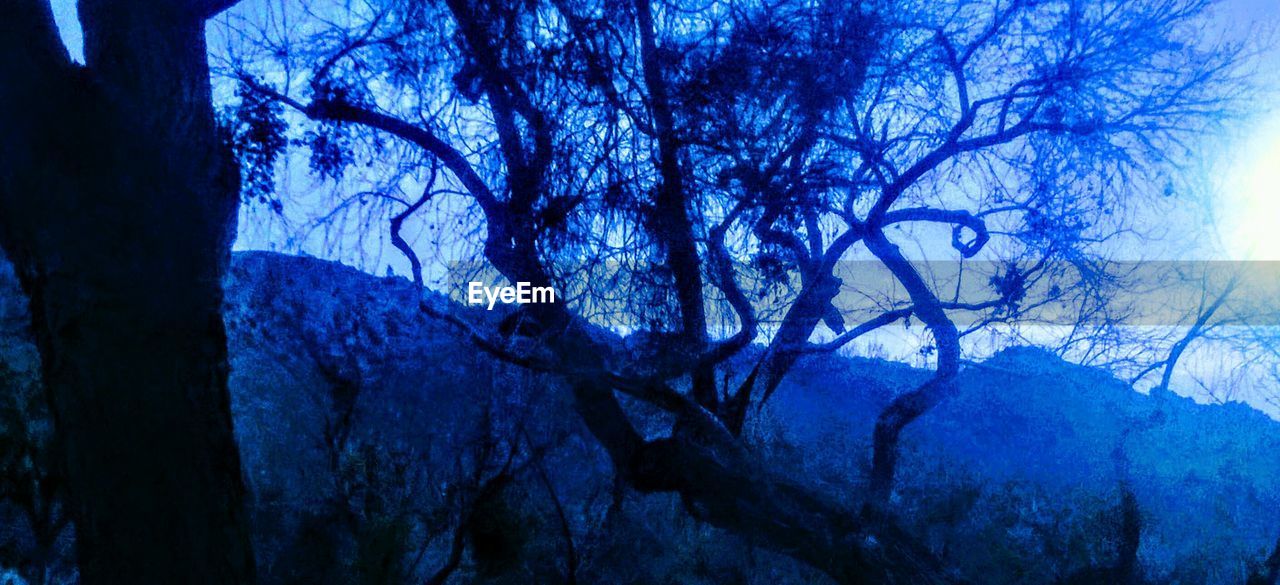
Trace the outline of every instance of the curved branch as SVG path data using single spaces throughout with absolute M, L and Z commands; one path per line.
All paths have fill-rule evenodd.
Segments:
M 960 347 L 958 329 L 946 314 L 941 302 L 915 268 L 902 254 L 898 247 L 887 240 L 879 229 L 870 229 L 864 239 L 869 250 L 889 269 L 904 288 L 914 304 L 914 312 L 930 330 L 937 346 L 938 363 L 933 377 L 916 389 L 896 397 L 878 417 L 874 433 L 873 467 L 871 480 L 872 504 L 881 506 L 888 501 L 897 464 L 899 435 L 905 427 L 935 406 L 952 391 L 954 379 L 959 370 Z
M 462 153 L 429 130 L 389 115 L 366 108 L 339 101 L 319 100 L 301 108 L 302 113 L 313 119 L 356 123 L 386 132 L 421 147 L 439 159 L 444 166 L 450 170 L 482 208 L 491 221 L 504 216 L 504 207 Z
M 437 158 L 456 178 L 481 207 L 491 224 L 506 217 L 505 207 L 475 170 L 464 154 L 437 136 L 431 131 L 398 118 L 367 108 L 333 100 L 318 100 L 305 104 L 285 94 L 271 88 L 246 75 L 240 75 L 240 81 L 252 90 L 295 109 L 312 120 L 355 123 L 385 132 L 422 148 Z
M 424 286 L 424 281 L 422 273 L 422 264 L 417 254 L 403 237 L 401 231 L 404 221 L 416 212 L 432 198 L 436 167 L 432 168 L 432 176 L 421 196 L 402 211 L 391 218 L 390 223 L 391 240 L 393 245 L 403 254 L 410 263 L 414 284 L 420 287 Z
M 965 258 L 973 257 L 989 242 L 990 236 L 986 223 L 980 218 L 966 211 L 956 210 L 945 210 L 921 207 L 891 211 L 884 216 L 883 225 L 904 222 L 928 222 L 953 224 L 952 245 Z M 967 243 L 962 240 L 962 228 L 967 228 L 975 233 L 975 238 Z
M 737 315 L 740 322 L 739 331 L 727 341 L 720 344 L 699 361 L 714 364 L 730 357 L 756 338 L 758 331 L 758 321 L 754 307 L 736 280 L 731 257 L 725 246 L 725 237 L 728 230 L 745 209 L 745 205 L 739 203 L 724 221 L 712 230 L 707 241 L 709 263 L 715 278 L 712 283 L 726 295 L 726 300 Z
M 808 353 L 818 353 L 835 351 L 843 347 L 855 339 L 910 316 L 913 311 L 909 308 L 885 312 L 878 316 L 860 324 L 840 335 L 831 341 L 818 345 L 811 345 L 805 346 L 800 350 Z

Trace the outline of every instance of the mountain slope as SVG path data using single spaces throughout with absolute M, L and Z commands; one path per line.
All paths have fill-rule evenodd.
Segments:
M 676 501 L 640 500 L 640 524 L 604 523 L 595 514 L 608 506 L 608 463 L 582 430 L 554 380 L 501 366 L 469 344 L 461 332 L 428 316 L 422 306 L 484 320 L 486 313 L 452 305 L 400 278 L 379 278 L 318 259 L 252 252 L 235 255 L 227 292 L 234 417 L 259 517 L 259 545 L 284 557 L 317 508 L 333 500 L 354 464 L 366 471 L 377 461 L 413 456 L 410 473 L 392 478 L 402 501 L 425 501 L 443 507 L 450 497 L 442 487 L 475 450 L 477 429 L 509 426 L 544 441 L 550 484 L 528 488 L 543 520 L 529 522 L 550 538 L 549 555 L 557 554 L 544 486 L 574 510 L 567 518 L 578 538 L 612 544 L 595 547 L 597 579 L 618 580 L 603 567 L 619 557 L 649 558 L 649 570 L 686 571 L 692 547 L 716 547 L 721 538 L 658 512 Z M 1138 499 L 1144 526 L 1139 559 L 1150 575 L 1174 582 L 1238 583 L 1280 533 L 1280 424 L 1244 405 L 1201 405 L 1169 393 L 1141 395 L 1105 372 L 1070 364 L 1034 348 L 1012 348 L 962 372 L 954 397 L 913 424 L 905 433 L 900 487 L 894 497 L 906 519 L 941 557 L 984 582 L 1044 583 L 1113 555 L 1119 489 L 1127 484 Z M 927 378 L 928 372 L 879 360 L 818 355 L 801 362 L 749 431 L 758 449 L 780 467 L 856 502 L 867 467 L 874 417 L 892 397 Z M 0 361 L 27 376 L 35 375 L 34 353 L 23 332 L 24 311 L 7 265 L 0 261 Z M 803 580 L 791 565 L 778 561 L 792 579 Z M 651 536 L 641 551 L 637 529 Z M 434 544 L 428 559 L 446 552 Z

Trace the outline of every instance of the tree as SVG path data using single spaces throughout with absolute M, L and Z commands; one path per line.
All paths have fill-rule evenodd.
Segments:
M 1155 360 L 1131 377 L 1130 384 L 1135 384 L 1154 372 L 1160 371 L 1159 383 L 1152 387 L 1153 391 L 1169 391 L 1176 367 L 1192 343 L 1213 336 L 1216 330 L 1240 325 L 1250 317 L 1261 319 L 1262 315 L 1250 314 L 1237 307 L 1232 307 L 1229 315 L 1224 316 L 1218 313 L 1227 313 L 1228 302 L 1239 287 L 1241 275 L 1237 271 L 1222 285 L 1213 282 L 1210 274 L 1202 274 L 1198 280 L 1200 295 L 1197 306 L 1184 320 L 1189 323 L 1179 329 L 1185 329 L 1170 343 L 1163 359 Z
M 469 207 L 435 212 L 483 215 L 476 246 L 484 262 L 509 281 L 556 287 L 566 304 L 525 306 L 513 316 L 524 324 L 490 332 L 451 316 L 493 357 L 559 375 L 572 387 L 578 411 L 624 481 L 641 492 L 677 492 L 692 515 L 811 564 L 842 582 L 940 582 L 950 576 L 894 523 L 890 502 L 901 431 L 953 392 L 964 336 L 1051 302 L 1093 306 L 1072 291 L 1100 291 L 1106 268 L 1099 244 L 1126 231 L 1126 211 L 1159 190 L 1155 177 L 1185 152 L 1184 140 L 1226 112 L 1239 54 L 1235 47 L 1208 45 L 1196 35 L 1208 2 L 1197 0 L 1118 2 L 999 0 L 954 3 L 710 2 L 693 8 L 681 2 L 448 2 L 437 4 L 368 1 L 334 22 L 321 2 L 283 3 L 282 14 L 297 6 L 321 28 L 277 37 L 240 20 L 227 28 L 267 51 L 231 55 L 229 72 L 249 104 L 264 98 L 303 117 L 313 167 L 330 178 L 377 152 L 393 169 L 443 167 L 442 186 L 468 195 Z M 926 383 L 895 398 L 879 419 L 863 513 L 762 466 L 744 436 L 752 409 L 764 404 L 805 353 L 835 350 L 874 330 L 910 319 L 927 327 L 935 373 Z M 901 248 L 906 238 L 977 272 L 980 291 L 950 294 Z M 889 271 L 900 294 L 867 314 L 852 313 L 847 301 L 865 290 L 843 262 L 860 256 Z M 670 413 L 669 434 L 650 439 L 636 427 L 620 394 Z M 241 108 L 240 128 L 280 128 L 281 109 Z M 621 351 L 593 332 L 600 326 L 637 332 Z M 973 316 L 974 327 L 959 327 L 956 314 Z
M 239 199 L 237 167 L 212 111 L 204 22 L 234 2 L 220 0 L 196 0 L 156 3 L 133 0 L 86 0 L 78 3 L 85 41 L 86 66 L 73 64 L 61 43 L 47 1 L 15 0 L 0 4 L 0 245 L 13 262 L 27 296 L 68 492 L 68 508 L 75 522 L 80 576 L 84 583 L 252 583 L 255 578 L 243 503 L 243 485 L 230 416 L 221 281 L 228 259 Z

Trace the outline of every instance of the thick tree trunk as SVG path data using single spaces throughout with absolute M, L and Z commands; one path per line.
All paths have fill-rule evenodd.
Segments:
M 864 239 L 868 248 L 894 275 L 907 292 L 913 304 L 912 312 L 927 326 L 936 344 L 937 366 L 933 377 L 917 388 L 896 397 L 879 415 L 873 435 L 873 464 L 871 472 L 869 504 L 887 509 L 897 468 L 900 436 L 906 427 L 939 404 L 954 391 L 954 381 L 959 372 L 960 338 L 958 330 L 942 308 L 940 301 L 919 273 L 902 254 L 898 247 L 890 242 L 879 228 L 869 230 Z
M 767 472 L 730 435 L 695 437 L 690 433 L 645 442 L 630 426 L 610 387 L 588 380 L 579 380 L 574 384 L 575 404 L 588 428 L 605 447 L 619 476 L 636 490 L 647 493 L 675 492 L 698 519 L 747 538 L 752 543 L 790 556 L 828 574 L 837 584 L 937 584 L 957 582 L 924 547 L 918 544 L 887 517 L 866 518 L 841 503 Z
M 84 583 L 246 583 L 254 581 L 239 463 L 230 417 L 221 285 L 238 200 L 237 172 L 213 120 L 203 34 L 204 5 L 81 0 L 88 67 L 70 65 L 57 39 L 47 5 L 36 0 L 7 0 L 0 5 L 0 243 L 13 261 L 30 300 L 33 327 L 68 482 L 69 508 L 76 523 L 81 577 Z

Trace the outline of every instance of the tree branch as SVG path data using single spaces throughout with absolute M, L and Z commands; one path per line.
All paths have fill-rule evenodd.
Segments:
M 990 238 L 990 234 L 984 221 L 968 212 L 961 210 L 946 210 L 922 207 L 897 210 L 887 213 L 883 220 L 883 225 L 889 225 L 900 222 L 929 222 L 953 224 L 952 245 L 965 258 L 969 258 L 975 255 L 986 245 Z M 968 243 L 962 241 L 962 228 L 969 228 L 975 235 L 974 239 Z
M 682 334 L 692 348 L 701 348 L 706 341 L 707 325 L 703 294 L 702 268 L 686 206 L 687 196 L 683 172 L 679 161 L 680 149 L 669 92 L 658 54 L 651 0 L 635 0 L 636 19 L 640 41 L 643 79 L 649 94 L 649 104 L 658 143 L 657 164 L 660 177 L 653 214 L 653 236 L 666 247 L 667 258 L 675 283 L 677 300 L 681 310 Z M 714 385 L 714 374 L 706 364 L 698 364 L 693 374 L 694 395 L 701 404 L 713 408 L 718 400 Z
M 239 80 L 251 89 L 291 107 L 313 120 L 357 123 L 385 132 L 422 148 L 435 157 L 461 182 L 462 186 L 480 205 L 491 225 L 506 217 L 505 207 L 475 170 L 464 154 L 428 130 L 392 116 L 369 109 L 341 102 L 319 100 L 306 104 L 271 88 L 246 75 L 242 75 Z
M 919 388 L 896 397 L 878 418 L 874 433 L 873 462 L 871 485 L 873 505 L 885 505 L 891 492 L 898 456 L 898 439 L 903 428 L 931 409 L 951 392 L 954 378 L 958 372 L 960 355 L 959 334 L 954 324 L 946 314 L 940 301 L 917 271 L 901 253 L 897 246 L 888 241 L 879 229 L 870 229 L 864 239 L 868 248 L 894 275 L 903 286 L 914 305 L 913 312 L 926 324 L 933 336 L 937 347 L 937 366 L 933 377 Z

